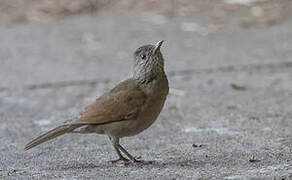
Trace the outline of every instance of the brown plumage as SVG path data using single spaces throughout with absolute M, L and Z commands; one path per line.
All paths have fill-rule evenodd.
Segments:
M 122 151 L 131 160 L 136 162 L 137 160 L 126 151 L 119 143 L 119 138 L 135 135 L 147 128 L 156 120 L 165 102 L 168 92 L 168 81 L 164 71 L 164 61 L 159 49 L 163 42 L 164 41 L 160 41 L 155 46 L 151 45 L 142 46 L 135 51 L 134 56 L 134 73 L 133 77 L 120 83 L 110 91 L 97 98 L 95 102 L 85 108 L 85 109 L 74 123 L 62 125 L 42 135 L 28 143 L 25 147 L 25 150 L 30 149 L 42 143 L 67 133 L 92 133 L 105 134 L 109 136 L 119 157 L 115 162 L 119 160 L 128 161 L 121 153 Z
M 36 138 L 30 142 L 25 146 L 25 150 L 31 149 L 32 148 L 40 144 L 49 140 L 57 137 L 66 133 L 72 132 L 76 127 L 77 129 L 77 125 L 68 124 L 66 125 L 62 125 L 49 131 L 42 135 Z
M 99 123 L 118 120 L 127 119 L 133 118 L 138 115 L 140 108 L 142 108 L 146 101 L 147 97 L 145 93 L 141 90 L 139 86 L 131 79 L 123 82 L 119 84 L 109 92 L 96 99 L 95 103 L 92 104 L 85 108 L 84 112 L 81 113 L 78 122 Z

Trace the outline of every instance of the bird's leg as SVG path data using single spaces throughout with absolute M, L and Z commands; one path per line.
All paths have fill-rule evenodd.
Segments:
M 120 158 L 115 160 L 111 160 L 108 162 L 115 163 L 119 161 L 124 161 L 126 163 L 130 161 L 126 158 L 124 157 L 123 157 L 118 147 L 117 148 L 117 144 L 119 144 L 119 138 L 114 137 L 110 137 L 109 135 L 110 140 L 111 140 L 115 150 L 117 153 L 119 157 Z
M 117 145 L 116 143 L 117 148 L 123 152 L 126 156 L 128 156 L 129 159 L 134 162 L 140 162 L 142 161 L 138 160 L 135 158 L 129 153 L 118 143 Z
M 124 157 L 123 157 L 121 153 L 117 147 L 115 145 L 114 147 L 119 157 L 118 159 L 114 160 L 110 160 L 111 163 L 115 163 L 119 161 L 124 161 L 126 163 L 130 161 L 126 158 Z

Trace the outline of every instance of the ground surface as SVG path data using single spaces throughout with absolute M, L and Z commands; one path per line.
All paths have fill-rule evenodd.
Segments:
M 292 179 L 292 59 L 292 21 L 289 21 L 291 9 L 291 1 L 271 1 L 248 5 L 212 5 L 213 1 L 208 4 L 197 1 L 197 11 L 188 10 L 189 5 L 173 4 L 168 12 L 166 5 L 164 11 L 158 11 L 156 6 L 130 6 L 131 2 L 121 5 L 127 12 L 120 10 L 118 5 L 101 8 L 93 8 L 95 13 L 87 13 L 81 10 L 75 15 L 63 13 L 48 14 L 28 13 L 30 10 L 17 9 L 23 16 L 8 13 L 1 18 L 0 39 L 0 179 Z M 156 161 L 152 164 L 131 164 L 127 166 L 120 164 L 111 164 L 106 161 L 117 158 L 107 137 L 95 135 L 66 135 L 27 152 L 23 152 L 23 147 L 29 140 L 75 116 L 98 96 L 111 88 L 120 81 L 131 75 L 132 61 L 132 53 L 138 46 L 154 42 L 165 39 L 162 49 L 166 62 L 166 69 L 172 90 L 162 113 L 157 121 L 151 128 L 137 136 L 123 139 L 122 143 L 133 155 L 141 155 L 142 159 Z M 253 154 L 256 161 L 248 161 Z M 172 10 L 177 6 L 183 9 Z

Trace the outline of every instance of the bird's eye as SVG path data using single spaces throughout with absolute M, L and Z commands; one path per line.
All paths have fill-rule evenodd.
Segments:
M 146 57 L 145 53 L 144 55 L 143 53 L 140 57 L 142 57 L 140 58 L 144 60 Z

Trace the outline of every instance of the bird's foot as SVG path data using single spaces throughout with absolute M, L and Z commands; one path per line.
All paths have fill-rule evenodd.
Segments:
M 145 164 L 146 166 L 146 164 L 150 165 L 154 163 L 155 163 L 155 161 L 151 161 L 141 160 L 136 160 L 133 162 L 138 163 Z
M 150 164 L 152 164 L 156 161 L 149 161 L 143 160 L 142 161 L 141 156 L 135 156 L 134 161 L 132 162 L 137 163 Z
M 113 164 L 119 162 L 119 161 L 123 161 L 125 164 L 129 164 L 130 160 L 126 159 L 128 158 L 120 157 L 119 159 L 113 160 L 108 161 Z
M 133 158 L 133 162 L 138 163 L 139 162 L 143 162 L 143 160 L 141 160 L 141 156 L 136 156 Z

